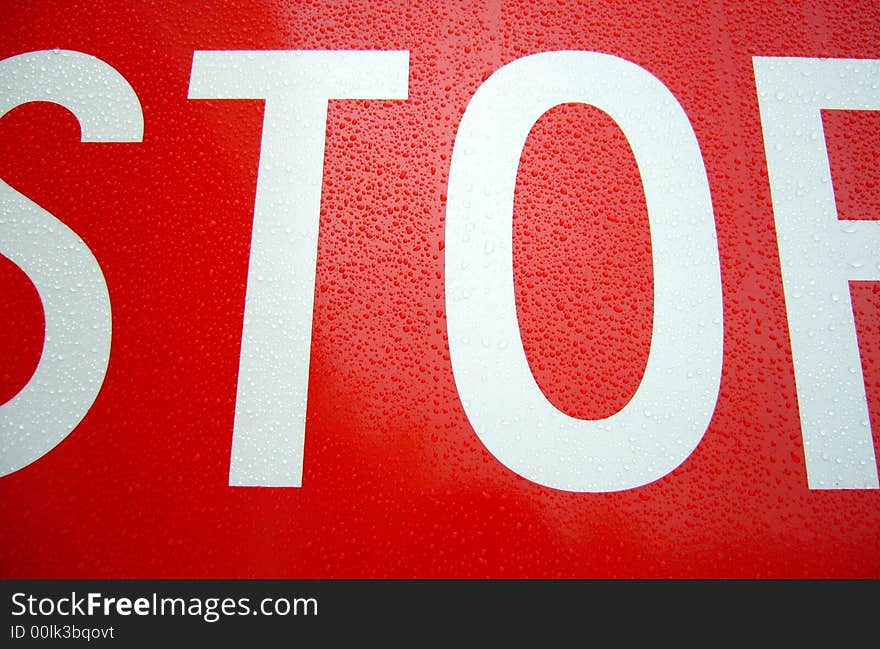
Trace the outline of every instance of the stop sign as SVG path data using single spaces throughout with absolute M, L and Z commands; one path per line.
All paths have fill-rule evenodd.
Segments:
M 0 65 L 3 341 L 1 497 L 11 520 L 0 541 L 5 577 L 866 577 L 880 576 L 880 506 L 876 463 L 880 281 L 877 170 L 880 85 L 876 8 L 815 2 L 792 6 L 710 4 L 698 17 L 669 2 L 634 6 L 387 3 L 300 6 L 265 2 L 143 7 L 107 2 L 85 11 L 51 3 L 7 9 Z

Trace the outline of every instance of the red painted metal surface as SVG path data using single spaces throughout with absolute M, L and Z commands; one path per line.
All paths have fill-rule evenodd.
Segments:
M 82 144 L 76 120 L 63 107 L 26 104 L 0 120 L 0 177 L 67 223 L 91 247 L 106 276 L 113 308 L 112 354 L 101 394 L 83 421 L 59 446 L 32 465 L 1 479 L 0 576 L 12 577 L 880 577 L 880 492 L 873 490 L 810 491 L 807 482 L 773 217 L 751 56 L 880 58 L 880 6 L 875 2 L 505 2 L 262 2 L 8 2 L 0 12 L 0 57 L 62 47 L 98 56 L 118 70 L 139 94 L 146 124 L 142 144 Z M 626 58 L 653 73 L 673 92 L 691 120 L 705 160 L 715 213 L 724 298 L 724 362 L 720 393 L 711 425 L 694 453 L 672 474 L 641 488 L 610 494 L 574 494 L 541 487 L 514 474 L 486 451 L 465 417 L 452 377 L 444 318 L 444 216 L 449 162 L 458 123 L 473 92 L 497 68 L 526 54 L 561 49 L 595 50 Z M 411 52 L 408 101 L 331 101 L 327 127 L 303 478 L 299 490 L 228 487 L 228 469 L 262 115 L 262 102 L 186 99 L 194 49 L 391 49 Z M 513 235 L 517 305 L 528 360 L 542 390 L 556 406 L 575 417 L 602 418 L 622 407 L 637 388 L 647 359 L 653 305 L 648 220 L 637 166 L 623 134 L 602 112 L 586 106 L 564 105 L 545 113 L 528 138 L 517 179 Z M 878 113 L 830 111 L 823 116 L 840 216 L 863 218 L 880 215 Z M 42 311 L 26 276 L 0 258 L 0 398 L 8 399 L 26 382 L 39 357 Z M 880 286 L 861 281 L 851 290 L 876 445 L 880 424 Z

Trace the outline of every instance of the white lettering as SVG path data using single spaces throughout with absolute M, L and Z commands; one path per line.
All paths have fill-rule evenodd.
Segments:
M 9 401 L 0 406 L 0 476 L 7 475 L 34 462 L 60 443 L 80 422 L 94 402 L 103 382 L 109 360 L 111 336 L 111 311 L 108 290 L 100 266 L 83 240 L 60 220 L 0 180 L 0 252 L 22 269 L 33 283 L 42 302 L 45 321 L 44 345 L 36 370 L 26 385 Z M 82 142 L 140 142 L 143 134 L 143 119 L 139 100 L 127 81 L 114 69 L 97 58 L 77 52 L 57 50 L 27 53 L 0 60 L 0 117 L 17 106 L 37 100 L 62 104 L 80 121 Z
M 199 51 L 194 54 L 189 97 L 196 99 L 266 99 L 245 305 L 229 481 L 234 486 L 301 487 L 310 348 L 327 108 L 329 99 L 407 99 L 409 52 L 395 51 Z
M 878 475 L 848 281 L 853 280 L 880 280 L 880 222 L 838 220 L 820 109 L 880 110 L 880 60 L 866 60 L 754 57 L 753 61 L 776 226 L 806 464 L 808 484 L 811 489 L 878 489 Z
M 608 492 L 638 487 L 668 474 L 686 459 L 701 440 L 713 412 L 720 383 L 723 338 L 720 269 L 708 183 L 699 146 L 685 112 L 666 87 L 647 71 L 623 59 L 594 52 L 558 51 L 526 56 L 499 69 L 478 89 L 467 108 L 456 137 L 450 170 L 446 230 L 446 290 L 449 343 L 455 382 L 469 420 L 484 444 L 506 467 L 539 484 L 574 492 Z M 647 203 L 653 253 L 654 301 L 653 333 L 646 369 L 638 390 L 625 407 L 605 420 L 587 421 L 573 418 L 555 408 L 543 395 L 528 366 L 517 322 L 512 265 L 512 217 L 516 174 L 522 149 L 533 125 L 548 109 L 566 102 L 589 103 L 610 115 L 628 138 L 641 174 Z

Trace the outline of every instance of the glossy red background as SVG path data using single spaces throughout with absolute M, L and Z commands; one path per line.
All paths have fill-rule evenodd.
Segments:
M 109 369 L 99 397 L 79 427 L 45 457 L 0 481 L 0 576 L 26 577 L 880 577 L 880 491 L 808 491 L 771 204 L 751 60 L 752 55 L 880 58 L 880 6 L 875 2 L 544 2 L 263 2 L 4 2 L 0 8 L 0 57 L 55 47 L 97 55 L 122 73 L 141 98 L 145 135 L 140 144 L 82 144 L 75 118 L 58 106 L 30 103 L 0 119 L 0 177 L 67 223 L 89 244 L 104 272 L 113 302 L 113 342 Z M 444 322 L 444 219 L 449 160 L 459 119 L 477 86 L 501 65 L 528 54 L 557 49 L 595 50 L 627 58 L 658 76 L 685 107 L 703 151 L 715 210 L 724 294 L 724 370 L 717 408 L 701 445 L 675 472 L 643 488 L 612 494 L 573 494 L 541 487 L 515 475 L 486 452 L 464 415 L 453 381 Z M 302 489 L 229 488 L 227 478 L 262 112 L 261 102 L 187 100 L 192 54 L 195 49 L 406 49 L 411 55 L 409 101 L 332 101 L 328 120 Z M 533 129 L 522 156 L 515 205 L 515 270 L 519 315 L 529 360 L 542 389 L 559 408 L 579 417 L 605 417 L 624 405 L 638 386 L 650 343 L 652 296 L 649 230 L 640 178 L 625 139 L 610 119 L 593 107 L 565 105 L 548 112 Z M 880 214 L 878 113 L 827 112 L 824 119 L 840 216 L 865 219 Z M 26 382 L 40 355 L 42 319 L 39 300 L 24 274 L 0 258 L 0 399 L 8 399 Z M 852 288 L 874 431 L 880 431 L 880 290 L 867 281 Z

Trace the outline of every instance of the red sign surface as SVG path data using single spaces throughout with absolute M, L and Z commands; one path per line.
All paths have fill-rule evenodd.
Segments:
M 873 450 L 861 449 L 863 485 L 809 483 L 803 417 L 806 383 L 796 376 L 791 330 L 796 289 L 783 285 L 781 204 L 771 159 L 769 104 L 791 90 L 755 82 L 760 58 L 880 60 L 880 7 L 874 2 L 619 2 L 262 2 L 134 3 L 5 2 L 0 12 L 0 59 L 53 50 L 89 54 L 119 73 L 135 93 L 144 118 L 141 141 L 83 142 L 77 116 L 55 103 L 26 101 L 0 118 L 0 179 L 61 221 L 85 243 L 103 272 L 113 318 L 109 362 L 94 403 L 58 446 L 1 478 L 0 576 L 14 578 L 656 577 L 880 577 L 880 496 Z M 494 73 L 531 55 L 574 51 L 604 54 L 643 70 L 675 99 L 693 130 L 707 180 L 720 276 L 720 360 L 717 390 L 708 379 L 708 420 L 674 467 L 638 486 L 573 489 L 525 476 L 483 441 L 452 363 L 488 342 L 449 335 L 450 235 L 453 225 L 450 173 L 466 110 Z M 575 420 L 602 421 L 627 408 L 646 376 L 655 325 L 658 245 L 635 141 L 607 111 L 573 97 L 544 112 L 527 134 L 516 173 L 511 234 L 516 316 L 529 369 L 548 403 Z M 402 53 L 404 96 L 329 98 L 326 119 L 310 341 L 301 486 L 245 486 L 230 477 L 245 319 L 260 164 L 267 165 L 267 95 L 224 99 L 218 85 L 197 93 L 195 53 L 250 51 L 377 51 Z M 856 223 L 880 217 L 880 111 L 856 100 L 820 111 L 838 219 Z M 39 291 L 18 264 L 0 255 L 0 400 L 8 404 L 28 383 L 44 351 L 44 312 Z M 830 304 L 851 299 L 860 364 L 874 448 L 880 434 L 880 277 L 864 279 L 855 262 L 848 293 L 829 295 Z M 40 89 L 40 64 L 27 77 L 0 81 L 0 95 L 20 83 Z M 663 424 L 662 413 L 644 412 L 647 433 Z M 849 462 L 845 443 L 839 453 L 814 462 Z M 832 393 L 821 410 L 833 420 L 838 402 Z M 853 81 L 868 94 L 877 77 Z M 53 409 L 66 395 L 51 394 L 43 401 Z M 670 160 L 683 153 L 670 143 Z M 826 332 L 832 342 L 848 333 Z

